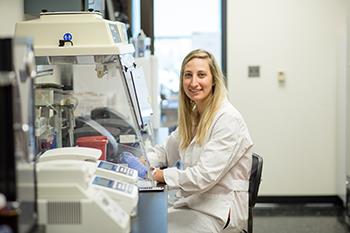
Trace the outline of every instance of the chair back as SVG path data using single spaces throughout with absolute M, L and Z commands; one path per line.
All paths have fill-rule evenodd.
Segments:
M 249 192 L 249 198 L 248 227 L 248 231 L 244 230 L 241 232 L 246 233 L 253 233 L 253 209 L 255 205 L 257 198 L 261 181 L 262 171 L 263 165 L 263 161 L 262 157 L 255 153 L 253 153 L 252 158 L 252 163 L 251 174 L 249 180 L 249 189 L 248 194 Z
M 261 181 L 262 171 L 263 165 L 263 161 L 262 157 L 255 153 L 253 153 L 252 164 L 251 173 L 249 181 L 249 207 L 254 207 L 256 202 L 260 185 Z

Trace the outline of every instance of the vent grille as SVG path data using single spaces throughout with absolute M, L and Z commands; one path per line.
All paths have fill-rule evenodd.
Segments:
M 80 202 L 48 202 L 47 205 L 47 216 L 48 224 L 81 224 L 81 206 Z

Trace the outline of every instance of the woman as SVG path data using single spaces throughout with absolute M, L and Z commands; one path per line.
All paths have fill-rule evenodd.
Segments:
M 213 55 L 207 51 L 198 49 L 191 52 L 185 57 L 182 63 L 180 75 L 179 116 L 178 127 L 168 138 L 164 145 L 154 147 L 148 155 L 151 165 L 155 167 L 169 166 L 165 169 L 154 168 L 153 173 L 153 179 L 159 182 L 165 182 L 170 189 L 178 189 L 177 195 L 178 199 L 168 211 L 168 225 L 169 233 L 179 232 L 239 232 L 246 227 L 248 216 L 248 191 L 252 157 L 252 141 L 245 123 L 241 115 L 229 102 L 226 97 L 226 91 L 223 80 L 223 75 Z M 181 161 L 183 165 L 183 171 L 173 166 L 177 161 Z

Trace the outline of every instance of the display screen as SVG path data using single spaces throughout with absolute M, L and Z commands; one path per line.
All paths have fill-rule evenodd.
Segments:
M 114 167 L 116 165 L 110 164 L 112 163 L 100 162 L 99 166 L 97 167 L 102 168 L 108 170 L 115 170 Z
M 104 178 L 100 177 L 95 177 L 94 182 L 93 180 L 93 184 L 99 185 L 107 187 L 112 187 L 114 182 L 114 181 Z

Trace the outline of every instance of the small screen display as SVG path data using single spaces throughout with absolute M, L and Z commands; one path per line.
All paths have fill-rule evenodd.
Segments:
M 111 180 L 100 177 L 95 177 L 95 180 L 94 178 L 93 184 L 99 185 L 107 187 L 112 187 L 113 185 L 113 181 Z
M 100 162 L 99 167 L 107 170 L 115 170 L 113 169 L 114 165 L 109 163 L 104 162 Z

